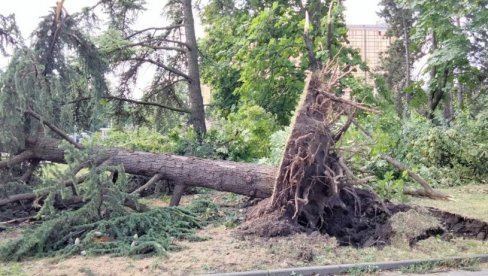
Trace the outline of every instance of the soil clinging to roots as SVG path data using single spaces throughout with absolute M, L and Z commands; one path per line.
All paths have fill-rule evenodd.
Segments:
M 272 197 L 262 201 L 248 212 L 247 222 L 242 225 L 238 231 L 239 234 L 254 234 L 266 237 L 282 236 L 304 231 L 317 231 L 335 237 L 341 245 L 348 245 L 357 247 L 382 246 L 390 243 L 391 237 L 395 234 L 389 219 L 396 213 L 408 211 L 415 207 L 404 205 L 397 205 L 380 200 L 377 195 L 370 191 L 353 187 L 362 181 L 354 176 L 346 161 L 341 156 L 335 145 L 350 125 L 356 110 L 376 112 L 370 108 L 334 95 L 341 79 L 345 74 L 338 65 L 328 64 L 321 72 L 312 74 L 306 86 L 292 126 L 292 131 L 288 139 L 282 161 L 279 168 Z M 447 233 L 474 238 L 487 239 L 488 227 L 485 222 L 459 218 L 453 214 L 431 210 L 431 214 L 439 219 L 443 227 L 428 230 L 412 238 L 410 244 L 414 245 L 416 241 L 435 235 Z

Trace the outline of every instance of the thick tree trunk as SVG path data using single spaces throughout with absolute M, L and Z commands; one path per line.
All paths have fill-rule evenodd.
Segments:
M 193 16 L 192 11 L 192 0 L 182 0 L 186 42 L 188 49 L 187 58 L 188 56 L 188 74 L 190 78 L 189 83 L 190 115 L 191 124 L 192 124 L 199 135 L 202 135 L 206 133 L 205 117 L 203 99 L 201 91 L 198 58 L 198 51 L 195 33 Z
M 226 191 L 248 196 L 262 198 L 270 197 L 276 174 L 276 168 L 268 166 L 227 161 L 210 160 L 193 157 L 189 157 L 166 154 L 161 154 L 127 150 L 112 148 L 101 148 L 96 150 L 98 157 L 109 157 L 105 163 L 107 165 L 122 165 L 127 173 L 147 176 L 151 177 L 160 173 L 163 179 L 171 180 L 187 186 L 194 186 L 205 187 L 221 191 Z M 36 144 L 28 143 L 29 148 L 34 153 L 34 157 L 40 160 L 55 162 L 60 163 L 65 163 L 64 154 L 63 150 L 58 148 L 59 141 L 51 139 L 39 139 Z

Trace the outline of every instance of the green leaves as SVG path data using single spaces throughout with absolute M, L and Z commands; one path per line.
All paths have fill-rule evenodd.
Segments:
M 261 3 L 245 1 L 244 8 L 240 9 L 233 1 L 234 9 L 224 12 L 216 8 L 221 1 L 211 1 L 204 14 L 207 36 L 201 41 L 200 48 L 204 53 L 203 74 L 204 81 L 212 86 L 213 101 L 224 117 L 244 105 L 257 105 L 275 116 L 278 124 L 285 126 L 289 124 L 291 116 L 304 87 L 305 71 L 311 67 L 310 55 L 324 63 L 337 54 L 340 62 L 349 65 L 361 63 L 357 52 L 343 46 L 342 42 L 345 37 L 347 30 L 342 19 L 343 6 L 336 3 L 332 9 L 330 42 L 327 38 L 329 5 L 334 1 L 314 1 L 307 1 L 307 6 L 303 7 L 297 3 L 290 3 L 265 1 Z M 306 46 L 304 32 L 305 10 L 309 12 L 310 24 L 308 36 L 311 45 Z

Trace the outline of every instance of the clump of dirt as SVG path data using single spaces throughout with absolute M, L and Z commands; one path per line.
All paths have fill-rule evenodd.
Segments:
M 442 227 L 440 221 L 425 209 L 419 207 L 414 209 L 411 209 L 405 212 L 400 212 L 394 215 L 389 219 L 393 232 L 392 243 L 401 244 L 407 243 L 411 247 L 421 240 L 423 240 L 435 235 L 444 234 L 445 231 Z
M 261 212 L 265 210 L 269 203 L 269 198 L 260 201 L 257 205 L 248 208 L 245 222 L 241 226 L 237 228 L 235 232 L 238 236 L 243 237 L 247 235 L 253 235 L 272 238 L 273 237 L 288 236 L 297 233 L 306 232 L 307 228 L 300 225 L 291 220 L 289 216 L 283 216 L 281 211 L 277 210 L 273 212 Z
M 241 235 L 255 235 L 263 237 L 275 237 L 291 235 L 302 232 L 309 233 L 316 231 L 336 238 L 338 246 L 351 246 L 359 248 L 373 246 L 382 247 L 394 243 L 405 243 L 412 247 L 420 241 L 436 236 L 440 236 L 447 241 L 452 236 L 482 240 L 488 239 L 488 223 L 475 219 L 468 218 L 433 208 L 426 208 L 382 201 L 377 195 L 370 191 L 361 189 L 354 189 L 353 191 L 341 190 L 338 195 L 338 199 L 344 204 L 324 208 L 320 222 L 316 228 L 311 228 L 307 221 L 307 217 L 301 215 L 295 220 L 290 219 L 291 215 L 278 211 L 265 213 L 259 212 L 269 203 L 269 199 L 261 201 L 258 205 L 251 208 L 248 213 L 248 220 L 238 228 L 237 233 Z
M 388 244 L 392 233 L 392 229 L 389 220 L 392 214 L 402 211 L 409 207 L 400 205 L 396 205 L 388 203 L 384 203 L 373 193 L 369 191 L 360 189 L 355 189 L 351 192 L 342 189 L 339 194 L 339 198 L 344 204 L 340 206 L 335 206 L 331 208 L 325 208 L 321 224 L 319 228 L 320 231 L 336 238 L 339 245 L 353 246 L 357 247 L 378 246 L 382 246 Z M 299 218 L 299 224 L 303 219 Z
M 429 211 L 440 220 L 443 227 L 446 231 L 456 236 L 460 237 L 476 239 L 481 240 L 488 240 L 488 223 L 477 219 L 469 218 L 460 215 L 447 212 L 443 211 L 433 208 L 428 208 Z

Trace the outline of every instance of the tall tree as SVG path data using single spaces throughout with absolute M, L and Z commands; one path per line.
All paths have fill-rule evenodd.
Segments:
M 211 2 L 204 9 L 203 20 L 207 35 L 202 41 L 204 81 L 212 85 L 212 92 L 217 108 L 225 114 L 245 103 L 250 103 L 258 105 L 277 117 L 278 121 L 281 125 L 288 125 L 293 111 L 303 88 L 306 70 L 314 70 L 335 57 L 342 63 L 351 66 L 359 64 L 360 60 L 357 52 L 345 46 L 347 31 L 342 14 L 344 9 L 341 1 L 260 1 L 247 1 L 241 2 L 216 0 Z
M 427 57 L 428 84 L 425 92 L 426 96 L 425 104 L 420 111 L 432 120 L 438 110 L 444 110 L 445 120 L 452 120 L 454 101 L 462 103 L 465 97 L 470 98 L 474 95 L 480 95 L 476 92 L 486 90 L 486 74 L 480 68 L 481 64 L 486 64 L 486 58 L 482 58 L 477 52 L 480 41 L 485 40 L 486 26 L 481 27 L 480 22 L 488 18 L 485 11 L 488 5 L 488 1 L 466 1 L 462 2 L 452 1 L 402 1 L 402 6 L 412 11 L 416 16 L 411 33 L 411 48 L 414 53 L 418 53 Z M 463 87 L 463 91 L 459 93 L 459 87 Z M 453 96 L 457 93 L 457 97 Z
M 194 23 L 192 1 L 190 0 L 181 0 L 183 7 L 183 15 L 185 27 L 185 32 L 187 51 L 189 83 L 190 104 L 191 116 L 191 121 L 198 133 L 203 134 L 206 132 L 205 117 L 202 93 L 201 90 L 199 66 L 199 56 Z
M 411 95 L 408 91 L 412 79 L 411 75 L 413 65 L 417 57 L 417 53 L 414 53 L 410 47 L 410 40 L 411 32 L 414 21 L 413 12 L 409 9 L 395 0 L 382 0 L 379 4 L 382 8 L 378 15 L 383 18 L 388 25 L 388 30 L 386 35 L 392 39 L 391 45 L 386 53 L 381 65 L 387 85 L 395 93 L 394 97 L 397 114 L 400 116 L 407 115 L 411 99 Z
M 141 69 L 151 67 L 156 71 L 151 84 L 144 92 L 142 101 L 159 103 L 158 109 L 167 106 L 166 110 L 189 114 L 191 124 L 197 132 L 202 135 L 206 133 L 205 115 L 200 83 L 198 49 L 196 41 L 191 0 L 168 1 L 164 9 L 166 16 L 161 19 L 168 22 L 163 26 L 154 26 L 142 29 L 135 29 L 134 24 L 138 18 L 144 16 L 145 1 L 101 1 L 100 5 L 110 14 L 111 22 L 109 30 L 99 39 L 100 45 L 111 61 L 114 67 L 121 68 L 120 83 L 118 90 L 119 111 L 123 112 L 122 102 L 130 97 L 136 85 L 138 74 Z M 157 120 L 164 120 L 166 113 L 157 112 Z M 147 119 L 147 113 L 143 113 L 138 119 Z

